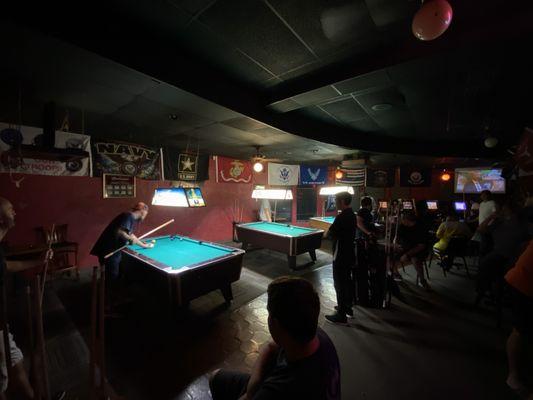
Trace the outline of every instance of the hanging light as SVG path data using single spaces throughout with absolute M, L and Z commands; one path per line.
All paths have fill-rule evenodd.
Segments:
M 445 170 L 444 170 L 441 175 L 440 178 L 442 181 L 447 182 L 451 179 L 451 175 Z
M 447 0 L 430 0 L 425 2 L 415 15 L 412 24 L 412 32 L 419 40 L 426 41 L 434 40 L 443 34 L 449 27 L 452 21 L 453 11 Z
M 254 162 L 253 168 L 255 172 L 259 173 L 263 171 L 263 167 L 264 168 L 262 163 L 260 162 L 256 162 L 255 164 Z
M 493 136 L 489 136 L 485 138 L 484 143 L 485 147 L 489 148 L 493 148 L 496 147 L 499 141 L 497 137 Z
M 342 179 L 344 175 L 345 174 L 341 171 L 343 170 L 337 169 L 335 174 L 335 178 L 338 180 Z

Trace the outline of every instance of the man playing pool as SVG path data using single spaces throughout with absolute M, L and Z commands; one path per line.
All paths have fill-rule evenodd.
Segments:
M 142 202 L 138 202 L 132 209 L 132 211 L 122 213 L 113 219 L 101 234 L 91 251 L 90 254 L 97 256 L 100 264 L 105 266 L 106 281 L 108 292 L 111 295 L 111 290 L 117 286 L 119 275 L 119 269 L 122 253 L 119 251 L 107 258 L 104 257 L 110 253 L 129 243 L 138 245 L 146 249 L 154 246 L 150 243 L 145 243 L 138 239 L 133 232 L 137 227 L 138 223 L 143 221 L 148 214 L 148 206 Z

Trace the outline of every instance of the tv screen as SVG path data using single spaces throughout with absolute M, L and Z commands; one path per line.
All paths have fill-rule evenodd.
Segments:
M 454 207 L 456 211 L 465 211 L 466 209 L 466 203 L 464 202 L 454 202 Z
M 188 203 L 190 207 L 202 207 L 206 206 L 205 202 L 202 195 L 200 188 L 185 188 L 185 191 Z
M 479 193 L 484 190 L 489 190 L 493 193 L 505 193 L 505 178 L 501 177 L 502 169 L 480 168 L 462 168 L 455 170 L 455 193 L 467 193 L 474 194 Z
M 407 210 L 411 210 L 413 209 L 413 205 L 411 201 L 403 201 L 402 206 L 403 204 L 403 209 Z
M 388 209 L 388 202 L 386 201 L 379 201 L 379 208 L 384 209 Z
M 428 210 L 438 210 L 438 202 L 436 201 L 426 201 L 427 206 Z
M 155 190 L 155 192 L 152 201 L 152 205 L 166 206 L 179 207 L 189 207 L 185 193 L 184 188 L 159 188 Z

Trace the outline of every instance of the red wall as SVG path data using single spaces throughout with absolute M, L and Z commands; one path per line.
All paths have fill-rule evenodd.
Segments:
M 94 265 L 97 259 L 89 255 L 90 248 L 106 225 L 119 213 L 129 209 L 137 201 L 143 201 L 150 205 L 155 187 L 169 187 L 171 182 L 137 180 L 137 199 L 102 199 L 102 179 L 87 177 L 56 177 L 32 175 L 26 175 L 19 189 L 12 183 L 8 174 L 0 174 L 0 196 L 7 198 L 13 203 L 17 214 L 15 227 L 10 231 L 5 239 L 10 245 L 34 243 L 35 235 L 33 229 L 39 226 L 51 227 L 52 224 L 68 224 L 68 239 L 80 243 L 79 262 L 82 267 Z M 254 184 L 264 184 L 266 180 L 266 173 L 254 174 L 254 180 L 249 184 L 215 183 L 216 174 L 213 159 L 210 163 L 210 180 L 201 185 L 207 207 L 196 209 L 152 206 L 147 218 L 139 230 L 141 234 L 173 218 L 175 222 L 159 232 L 161 234 L 177 233 L 204 240 L 217 241 L 231 240 L 232 236 L 232 209 L 237 198 L 240 206 L 244 206 L 243 221 L 255 220 L 257 216 L 258 203 L 250 197 Z

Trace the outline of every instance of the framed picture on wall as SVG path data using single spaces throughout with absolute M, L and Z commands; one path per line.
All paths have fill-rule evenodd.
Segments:
M 125 175 L 103 174 L 103 198 L 136 198 L 136 185 L 135 176 Z

